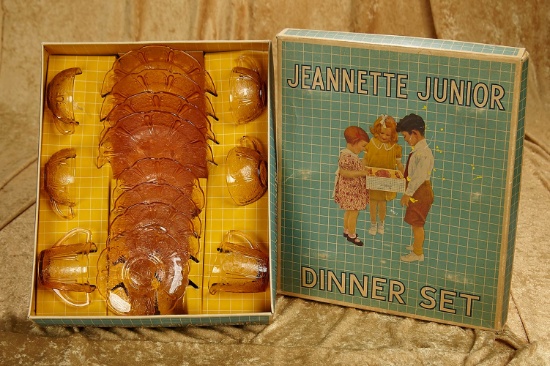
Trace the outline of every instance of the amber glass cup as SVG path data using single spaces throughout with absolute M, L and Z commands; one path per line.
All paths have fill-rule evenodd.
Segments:
M 209 293 L 214 294 L 221 292 L 246 293 L 264 292 L 269 284 L 268 259 L 268 255 L 261 250 L 260 246 L 244 233 L 236 230 L 231 230 L 225 235 L 221 244 L 218 249 L 218 253 L 209 281 Z
M 70 231 L 54 245 L 51 248 L 43 250 L 40 254 L 38 260 L 38 269 L 39 283 L 43 286 L 52 290 L 66 303 L 73 306 L 85 306 L 89 304 L 89 294 L 95 290 L 95 285 L 90 284 L 89 277 L 89 253 L 96 252 L 98 247 L 91 241 L 91 232 L 85 229 L 77 228 Z M 82 302 L 76 301 L 72 298 L 71 293 L 86 293 L 86 301 Z M 78 235 L 86 235 L 85 242 L 68 243 Z

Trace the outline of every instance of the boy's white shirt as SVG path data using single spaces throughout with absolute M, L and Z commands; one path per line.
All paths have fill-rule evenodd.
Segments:
M 434 166 L 434 159 L 433 154 L 427 143 L 426 139 L 422 139 L 414 146 L 411 157 L 409 161 L 408 174 L 408 185 L 405 194 L 409 196 L 412 196 L 420 186 L 426 181 L 430 180 L 430 176 Z

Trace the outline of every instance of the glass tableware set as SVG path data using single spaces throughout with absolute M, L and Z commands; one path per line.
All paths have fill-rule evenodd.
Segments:
M 72 306 L 86 306 L 89 302 L 89 294 L 97 289 L 104 299 L 110 311 L 117 315 L 159 315 L 184 313 L 184 299 L 187 286 L 198 287 L 189 278 L 191 262 L 200 263 L 201 243 L 205 228 L 201 215 L 206 208 L 206 196 L 200 181 L 208 179 L 209 167 L 217 165 L 211 145 L 218 143 L 210 120 L 219 121 L 209 97 L 218 96 L 213 79 L 205 68 L 190 53 L 166 46 L 147 45 L 119 56 L 105 75 L 101 91 L 103 101 L 99 115 L 104 128 L 98 138 L 97 168 L 109 168 L 114 183 L 111 191 L 108 230 L 105 248 L 99 255 L 95 285 L 89 275 L 91 264 L 88 255 L 98 250 L 89 230 L 81 228 L 72 229 L 50 248 L 41 252 L 38 261 L 38 277 L 40 285 L 55 292 L 64 302 Z M 211 294 L 225 291 L 241 293 L 266 291 L 268 283 L 268 257 L 248 234 L 232 229 L 224 237 L 211 275 L 209 289 Z M 260 140 L 245 135 L 236 148 L 231 149 L 225 160 L 227 189 L 236 206 L 248 205 L 260 199 L 267 190 L 267 162 Z M 236 124 L 250 123 L 261 114 L 266 102 L 265 88 L 255 60 L 241 57 L 230 75 L 230 104 Z M 75 148 L 65 148 L 52 155 L 44 167 L 43 186 L 53 211 L 61 218 L 69 220 L 75 217 L 77 202 L 74 187 L 77 178 L 74 168 Z M 82 73 L 81 68 L 69 68 L 57 74 L 47 86 L 47 107 L 58 132 L 62 134 L 74 134 L 79 124 L 75 119 L 73 94 L 74 78 Z M 86 302 L 76 302 L 70 295 L 75 292 L 86 292 Z

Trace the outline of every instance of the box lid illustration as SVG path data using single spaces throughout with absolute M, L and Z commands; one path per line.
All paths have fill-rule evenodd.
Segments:
M 501 329 L 506 321 L 510 289 L 519 195 L 524 129 L 528 53 L 520 48 L 408 37 L 287 29 L 278 35 L 277 99 L 280 214 L 279 293 L 421 319 L 478 328 Z M 395 149 L 395 166 L 377 166 L 403 172 L 407 167 L 407 156 L 412 152 L 417 165 L 421 148 L 433 158 L 424 182 L 434 196 L 424 215 L 424 223 L 408 219 L 413 204 L 403 203 L 404 194 L 414 203 L 413 193 L 401 188 L 381 194 L 371 188 L 359 189 L 352 200 L 360 199 L 369 203 L 358 208 L 344 203 L 333 194 L 350 167 L 342 162 L 344 158 L 364 165 L 376 149 Z M 347 139 L 346 129 L 351 126 L 359 127 L 369 135 L 362 148 L 355 152 L 356 142 Z M 424 131 L 404 131 L 401 122 L 409 114 L 417 115 L 425 124 Z M 383 121 L 383 129 L 398 135 L 397 140 L 387 140 L 374 126 Z M 364 245 L 356 245 L 354 233 Z M 389 123 L 391 116 L 398 126 Z M 409 175 L 408 188 L 414 179 Z

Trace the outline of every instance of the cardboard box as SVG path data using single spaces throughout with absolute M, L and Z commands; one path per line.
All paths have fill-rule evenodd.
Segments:
M 390 192 L 396 192 L 404 193 L 406 186 L 406 181 L 402 174 L 399 170 L 382 168 L 371 167 L 367 166 L 366 184 L 367 190 L 380 190 Z
M 42 325 L 113 326 L 160 326 L 203 325 L 269 322 L 274 311 L 276 282 L 276 161 L 272 104 L 272 85 L 271 45 L 268 41 L 236 41 L 230 42 L 114 43 L 72 44 L 43 43 L 42 47 L 43 63 L 41 93 L 40 148 L 39 181 L 37 185 L 37 198 L 34 277 L 29 318 Z M 190 54 L 197 58 L 212 79 L 218 96 L 207 94 L 215 115 L 208 116 L 215 138 L 208 141 L 215 164 L 208 165 L 208 176 L 198 177 L 205 201 L 198 217 L 194 217 L 193 230 L 200 226 L 199 238 L 188 234 L 189 242 L 161 235 L 163 230 L 171 234 L 168 225 L 148 231 L 148 235 L 162 237 L 164 241 L 149 241 L 158 245 L 134 256 L 133 267 L 124 265 L 124 270 L 135 275 L 126 277 L 135 282 L 148 281 L 142 286 L 150 303 L 143 303 L 128 283 L 112 284 L 114 269 L 121 262 L 131 260 L 122 257 L 117 264 L 108 256 L 107 266 L 100 260 L 109 242 L 112 255 L 113 241 L 108 240 L 114 228 L 113 220 L 118 218 L 114 212 L 117 184 L 112 167 L 108 162 L 99 168 L 100 142 L 108 126 L 100 120 L 105 102 L 113 93 L 102 96 L 101 92 L 106 78 L 119 56 L 146 46 L 160 46 Z M 231 230 L 244 232 L 267 259 L 269 282 L 266 291 L 249 293 L 209 292 L 209 279 L 220 254 L 217 250 Z M 267 169 L 268 189 L 259 200 L 247 205 L 238 205 L 231 199 L 226 181 L 227 162 L 226 157 L 231 149 L 238 146 L 243 135 L 256 138 L 263 146 Z M 92 242 L 96 245 L 86 257 L 80 248 L 78 260 L 89 261 L 82 266 L 88 269 L 87 280 L 93 291 L 88 294 L 45 287 L 39 278 L 46 267 L 38 264 L 44 251 L 55 246 L 68 251 L 68 244 Z M 239 57 L 244 55 L 255 59 L 258 72 L 265 84 L 265 108 L 259 117 L 246 124 L 237 124 L 229 98 L 231 70 L 240 65 Z M 52 103 L 60 103 L 61 115 L 72 107 L 77 124 L 59 123 L 46 100 L 48 86 L 57 74 L 70 68 L 79 68 L 81 72 L 74 71 L 56 87 L 70 89 L 71 93 L 60 94 Z M 45 167 L 57 151 L 73 148 L 60 154 L 74 165 L 74 175 L 57 178 L 56 182 L 46 181 Z M 169 296 L 158 289 L 179 286 L 187 265 L 190 284 L 185 290 L 184 302 L 176 301 L 175 310 L 161 307 L 163 296 Z M 181 263 L 187 254 L 175 255 L 174 243 L 191 246 L 191 241 L 200 243 L 200 248 L 186 263 Z M 74 210 L 74 219 L 65 219 L 56 214 L 45 186 L 60 190 L 60 214 L 67 216 Z M 107 296 L 111 305 L 122 299 L 115 313 L 107 304 Z M 51 163 L 49 172 L 66 169 Z M 174 67 L 170 74 L 177 80 L 179 71 Z M 73 134 L 63 134 L 64 128 L 75 129 Z M 148 310 L 136 315 L 133 311 L 142 307 Z M 70 237 L 63 243 L 57 242 L 68 233 Z M 77 306 L 68 305 L 61 297 L 67 298 Z M 153 306 L 155 315 L 150 315 L 148 306 Z M 171 58 L 167 62 L 173 66 L 178 62 Z M 64 191 L 67 183 L 71 183 L 69 192 Z M 161 265 L 153 264 L 160 257 Z M 172 206 L 164 201 L 164 208 Z M 72 203 L 66 203 L 67 195 Z
M 501 329 L 507 318 L 518 207 L 524 131 L 528 54 L 524 49 L 450 41 L 392 36 L 288 29 L 278 34 L 277 105 L 280 188 L 279 293 L 347 306 L 474 328 Z M 381 115 L 389 115 L 399 121 L 413 112 L 425 121 L 425 139 L 434 159 L 429 180 L 435 197 L 424 226 L 423 257 L 405 257 L 424 260 L 402 261 L 414 239 L 411 226 L 404 222 L 405 208 L 401 204 L 401 192 L 395 196 L 370 194 L 370 205 L 360 209 L 352 207 L 366 193 L 362 190 L 343 208 L 334 200 L 335 173 L 339 167 L 339 154 L 347 145 L 343 132 L 350 126 L 360 126 L 375 140 L 369 129 Z M 352 212 L 358 209 L 357 232 L 365 246 L 356 246 L 343 235 L 345 210 Z M 383 233 L 370 234 L 372 202 L 387 202 Z M 400 161 L 404 166 L 411 148 L 400 135 L 397 143 L 401 148 Z M 378 149 L 392 146 L 375 141 Z M 430 202 L 427 195 L 416 201 Z M 421 221 L 412 221 L 416 227 L 422 227 Z
M 162 44 L 176 49 L 203 54 L 205 66 L 217 86 L 218 96 L 210 99 L 220 121 L 212 121 L 212 129 L 220 144 L 210 143 L 218 166 L 209 168 L 209 176 L 199 182 L 206 187 L 206 208 L 201 212 L 203 245 L 197 262 L 190 261 L 190 279 L 199 288 L 187 287 L 183 313 L 145 316 L 114 315 L 98 291 L 92 292 L 90 306 L 80 307 L 67 306 L 55 292 L 40 285 L 36 263 L 29 317 L 40 324 L 111 326 L 169 326 L 269 322 L 274 310 L 276 293 L 386 313 L 475 328 L 501 329 L 506 321 L 510 289 L 519 194 L 524 125 L 528 55 L 524 49 L 419 38 L 288 29 L 277 35 L 277 70 L 272 69 L 270 42 L 179 42 Z M 78 125 L 73 136 L 59 135 L 47 114 L 46 104 L 41 103 L 40 158 L 41 175 L 48 157 L 63 147 L 76 146 L 80 186 L 74 220 L 59 219 L 52 210 L 39 180 L 36 241 L 36 257 L 77 226 L 91 229 L 98 251 L 89 255 L 91 263 L 96 263 L 107 242 L 114 181 L 107 167 L 96 169 L 97 149 L 101 134 L 102 82 L 117 56 L 150 44 L 146 43 L 114 43 L 110 44 L 43 44 L 43 101 L 47 85 L 58 71 L 72 67 L 82 67 L 82 74 L 75 77 Z M 362 127 L 376 148 L 394 148 L 392 144 L 381 145 L 369 129 L 381 115 L 390 115 L 397 121 L 413 112 L 426 122 L 425 137 L 434 160 L 429 180 L 435 197 L 424 226 L 423 261 L 402 261 L 414 239 L 410 224 L 404 223 L 405 208 L 400 205 L 405 183 L 401 176 L 411 147 L 399 136 L 395 152 L 403 167 L 372 166 L 364 187 L 369 196 L 369 204 L 358 211 L 357 233 L 365 245 L 357 246 L 344 235 L 344 210 L 333 198 L 336 178 L 343 173 L 339 168 L 339 153 L 347 147 L 344 132 L 349 125 Z M 265 293 L 211 295 L 208 291 L 208 275 L 213 270 L 216 252 L 225 234 L 234 229 L 255 235 L 269 247 L 269 287 Z M 244 134 L 260 137 L 268 156 L 269 190 L 259 202 L 242 207 L 231 201 L 226 188 L 224 158 Z M 239 56 L 249 51 L 263 54 L 263 76 L 268 82 L 267 108 L 257 121 L 237 126 L 228 105 L 229 75 Z M 383 233 L 369 234 L 371 209 L 381 194 L 366 190 L 372 188 L 383 189 L 386 212 Z M 276 99 L 271 72 L 276 71 Z M 273 125 L 276 105 L 277 129 Z

